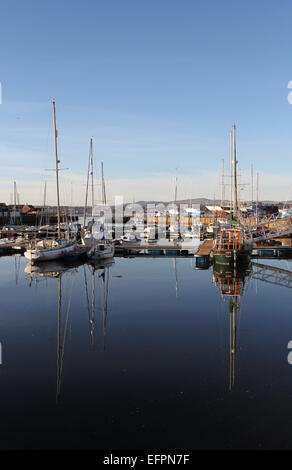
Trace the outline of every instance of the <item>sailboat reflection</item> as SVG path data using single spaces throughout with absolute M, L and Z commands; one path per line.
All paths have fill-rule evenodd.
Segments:
M 245 284 L 247 279 L 251 279 L 256 281 L 256 292 L 258 292 L 258 281 L 279 286 L 292 289 L 292 271 L 263 263 L 257 262 L 252 262 L 247 268 L 240 271 L 233 271 L 230 267 L 220 266 L 213 267 L 213 278 L 215 286 L 219 288 L 223 300 L 229 298 L 230 330 L 230 380 L 229 387 L 231 391 L 234 388 L 235 382 L 236 354 L 237 344 L 237 332 L 238 318 L 240 314 L 241 306 L 241 301 L 244 291 Z
M 96 277 L 97 280 L 101 279 L 101 300 L 102 322 L 102 328 L 103 348 L 105 351 L 105 344 L 106 328 L 108 305 L 109 279 L 109 268 L 114 264 L 114 260 L 110 259 L 104 260 L 102 264 L 97 264 L 89 263 L 83 266 L 84 270 L 84 274 L 85 296 L 88 315 L 89 327 L 89 334 L 91 347 L 94 347 L 95 333 L 95 329 L 96 295 L 97 288 L 96 283 Z M 89 285 L 87 277 L 87 270 L 89 270 L 91 277 L 91 292 L 89 295 Z
M 54 261 L 44 262 L 41 264 L 34 264 L 28 263 L 23 271 L 28 275 L 28 279 L 37 281 L 39 277 L 40 278 L 50 278 L 59 277 L 60 274 L 74 270 L 78 270 L 76 269 L 81 265 L 77 263 L 70 264 L 66 264 L 61 260 Z
M 57 373 L 56 396 L 56 402 L 58 403 L 60 397 L 65 348 L 71 308 L 71 304 L 74 290 L 74 282 L 79 269 L 81 269 L 81 265 L 77 266 L 71 266 L 65 265 L 60 261 L 44 263 L 40 265 L 26 265 L 25 272 L 28 276 L 30 287 L 34 282 L 36 287 L 41 280 L 58 279 L 57 298 L 58 296 L 57 309 Z M 96 276 L 102 280 L 102 294 L 101 298 L 102 310 L 102 324 L 103 350 L 105 350 L 105 344 L 106 326 L 108 305 L 109 279 L 109 268 L 115 262 L 110 260 L 101 264 L 87 264 L 83 265 L 85 284 L 85 292 L 89 317 L 90 344 L 94 346 L 95 328 L 96 304 Z M 91 309 L 89 306 L 89 298 L 86 269 L 91 272 Z M 66 287 L 66 295 L 62 295 L 63 277 L 71 274 L 71 280 Z
M 237 332 L 238 318 L 240 314 L 241 304 L 241 299 L 243 294 L 246 278 L 251 274 L 251 264 L 246 268 L 239 271 L 238 270 L 234 271 L 227 266 L 221 265 L 222 266 L 215 265 L 213 269 L 213 280 L 216 287 L 219 288 L 223 301 L 227 299 L 229 300 L 228 306 L 229 314 L 229 334 L 230 338 L 229 353 L 229 362 L 230 366 L 229 381 L 229 388 L 230 392 L 234 388 L 235 382 L 236 356 L 237 344 Z
M 175 289 L 176 297 L 177 299 L 179 295 L 178 282 L 178 275 L 177 264 L 177 260 L 175 256 L 173 259 L 173 265 L 175 273 Z
M 19 254 L 15 254 L 17 255 L 14 255 L 14 259 L 15 275 L 15 283 L 17 287 L 19 279 L 20 274 L 21 256 Z

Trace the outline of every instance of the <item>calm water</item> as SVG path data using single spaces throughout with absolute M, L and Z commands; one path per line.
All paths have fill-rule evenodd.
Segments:
M 23 258 L 1 257 L 0 262 L 1 308 L 0 325 L 0 339 L 2 346 L 2 364 L 0 368 L 0 448 L 143 448 L 288 448 L 292 446 L 292 368 L 289 364 L 287 344 L 292 338 L 292 308 L 290 288 L 254 279 L 256 270 L 235 280 L 224 275 L 217 276 L 217 288 L 214 283 L 213 269 L 195 272 L 191 258 L 180 258 L 175 261 L 169 258 L 116 258 L 115 263 L 104 268 L 86 265 L 58 274 L 62 266 L 57 264 L 55 274 L 42 273 L 32 276 L 24 272 L 28 262 Z M 265 261 L 269 265 L 292 271 L 292 263 Z M 273 270 L 267 279 L 271 282 L 280 282 Z M 221 295 L 228 290 L 233 296 Z

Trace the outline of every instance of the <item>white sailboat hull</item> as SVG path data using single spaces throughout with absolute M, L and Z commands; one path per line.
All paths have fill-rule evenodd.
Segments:
M 76 248 L 76 243 L 51 248 L 37 249 L 28 249 L 24 254 L 25 257 L 32 262 L 37 262 L 55 260 L 64 258 L 68 254 L 74 252 Z

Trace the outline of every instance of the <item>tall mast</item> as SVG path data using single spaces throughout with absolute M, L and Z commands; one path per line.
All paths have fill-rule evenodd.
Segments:
M 253 208 L 253 164 L 251 164 L 251 205 Z
M 230 215 L 232 215 L 233 207 L 233 138 L 232 131 L 230 131 Z
M 44 194 L 43 207 L 45 210 L 46 206 L 46 193 L 47 183 L 45 180 L 44 189 Z
M 46 187 L 47 183 L 45 180 L 44 188 L 43 205 L 41 213 L 40 223 L 40 227 L 42 224 L 45 211 L 46 203 Z
M 106 195 L 105 188 L 104 175 L 104 171 L 103 162 L 101 162 L 101 167 L 102 183 L 102 202 L 105 207 L 106 205 Z
M 222 177 L 221 183 L 222 187 L 221 200 L 221 206 L 223 207 L 225 203 L 225 190 L 224 173 L 224 159 L 222 159 L 222 175 L 221 179 Z
M 73 184 L 71 180 L 70 190 L 71 188 L 71 208 L 70 212 L 71 224 L 73 221 L 73 189 L 72 184 Z
M 87 175 L 86 192 L 85 202 L 84 215 L 84 228 L 86 224 L 87 205 L 88 199 L 89 180 L 91 175 L 91 195 L 92 217 L 93 219 L 94 207 L 94 181 L 93 160 L 93 140 L 91 137 L 90 142 L 89 152 L 88 169 Z
M 94 208 L 94 178 L 93 159 L 93 140 L 91 137 L 90 142 L 90 156 L 91 178 L 91 187 L 92 211 L 92 218 L 93 220 Z
M 58 228 L 58 238 L 61 238 L 60 221 L 60 204 L 59 183 L 59 164 L 60 162 L 58 158 L 58 148 L 57 144 L 58 134 L 56 120 L 56 115 L 55 100 L 53 100 L 53 115 L 54 121 L 55 149 L 56 172 L 56 176 L 57 196 L 57 208 Z
M 235 218 L 237 216 L 238 206 L 237 185 L 237 169 L 236 150 L 236 127 L 234 123 L 233 128 L 233 160 L 234 178 L 234 182 L 233 180 L 234 186 L 234 214 Z
M 215 221 L 215 214 L 216 210 L 215 205 L 215 194 L 214 192 L 213 205 L 213 224 Z
M 175 194 L 174 199 L 176 204 L 177 198 L 177 189 L 178 173 L 178 169 L 176 168 L 175 184 Z
M 258 199 L 259 193 L 259 174 L 257 171 L 256 182 L 256 222 L 258 225 L 258 209 L 259 197 Z
M 191 178 L 190 190 L 190 194 L 189 207 L 192 208 L 192 180 Z
M 89 151 L 88 168 L 87 174 L 86 191 L 85 201 L 84 214 L 84 228 L 86 224 L 87 207 L 88 197 L 88 195 L 89 180 L 90 170 L 91 161 L 90 156 L 90 149 Z
M 241 169 L 242 168 L 238 167 L 238 207 L 239 211 L 241 207 Z
M 16 224 L 16 213 L 17 197 L 17 188 L 15 180 L 14 183 L 14 224 Z

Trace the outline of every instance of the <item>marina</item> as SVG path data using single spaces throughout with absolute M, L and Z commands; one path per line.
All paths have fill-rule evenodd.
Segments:
M 7 466 L 54 467 L 100 468 L 113 464 L 131 468 L 152 465 L 197 465 L 199 456 L 220 456 L 233 458 L 235 450 L 291 450 L 292 318 L 292 186 L 291 131 L 292 127 L 291 2 L 246 2 L 183 0 L 99 1 L 18 0 L 1 4 L 0 137 L 0 455 Z
M 4 313 L 0 321 L 3 361 L 0 378 L 5 409 L 0 434 L 3 449 L 27 449 L 33 439 L 35 449 L 102 449 L 107 447 L 127 449 L 129 438 L 133 448 L 194 447 L 200 449 L 218 449 L 275 447 L 290 448 L 286 427 L 286 412 L 269 411 L 269 422 L 263 421 L 263 397 L 273 408 L 285 405 L 285 410 L 290 408 L 289 384 L 290 374 L 289 363 L 284 360 L 289 339 L 289 309 L 278 307 L 290 301 L 286 294 L 292 287 L 292 214 L 265 213 L 262 205 L 262 216 L 244 212 L 253 204 L 241 202 L 241 210 L 237 205 L 238 190 L 233 172 L 232 204 L 194 207 L 193 216 L 185 216 L 177 202 L 177 174 L 175 196 L 178 209 L 172 209 L 161 218 L 141 209 L 139 219 L 126 206 L 118 224 L 107 216 L 108 207 L 103 163 L 101 163 L 101 200 L 96 206 L 93 139 L 90 139 L 85 207 L 73 222 L 62 216 L 58 201 L 55 225 L 4 225 L 1 230 L 0 247 L 0 280 Z M 23 391 L 21 414 L 13 413 L 15 426 L 25 428 L 25 436 L 12 433 L 10 411 L 15 402 L 9 386 L 10 380 Z M 270 369 L 263 370 L 263 360 L 269 360 L 278 374 L 276 383 Z M 57 194 L 59 190 L 58 175 L 60 164 L 55 146 Z M 280 425 L 275 436 L 273 430 L 276 420 Z M 250 419 L 257 430 L 253 433 L 249 425 Z M 25 362 L 29 363 L 29 371 L 22 370 Z M 12 377 L 11 364 L 18 373 Z M 213 440 L 208 439 L 212 427 Z M 261 204 L 257 200 L 256 213 Z M 233 412 L 240 406 L 240 413 Z

